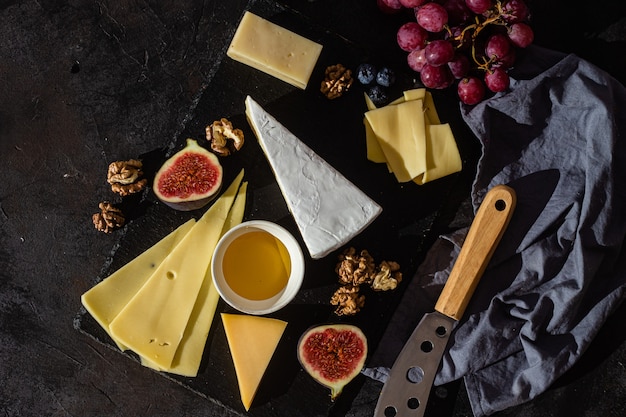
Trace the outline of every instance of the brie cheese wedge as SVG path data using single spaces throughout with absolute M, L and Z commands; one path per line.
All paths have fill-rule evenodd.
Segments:
M 298 227 L 308 251 L 313 259 L 319 259 L 344 245 L 368 226 L 383 211 L 380 206 L 269 114 L 256 102 L 249 95 L 246 99 L 246 115 L 273 170 L 282 193 Z

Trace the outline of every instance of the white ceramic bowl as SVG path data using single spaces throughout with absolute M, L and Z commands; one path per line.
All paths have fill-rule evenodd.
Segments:
M 295 297 L 301 286 L 304 276 L 304 270 L 305 266 L 303 253 L 300 246 L 291 233 L 281 226 L 271 222 L 262 220 L 254 220 L 241 223 L 230 230 L 221 238 L 217 245 L 212 258 L 211 267 L 213 282 L 223 300 L 235 309 L 248 314 L 261 315 L 277 311 L 286 305 Z M 222 267 L 225 253 L 229 246 L 235 239 L 247 233 L 265 230 L 283 243 L 290 256 L 291 269 L 286 286 L 275 295 L 270 298 L 261 300 L 253 300 L 243 297 L 231 289 L 226 280 Z

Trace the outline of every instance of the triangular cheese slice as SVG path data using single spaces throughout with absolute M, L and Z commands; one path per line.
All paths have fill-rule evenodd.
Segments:
M 249 410 L 262 378 L 276 349 L 286 327 L 287 323 L 281 320 L 257 316 L 221 313 L 222 320 L 238 381 L 242 402 L 246 410 Z
M 100 282 L 82 295 L 81 300 L 84 307 L 109 335 L 111 335 L 109 325 L 130 300 L 145 283 L 166 257 L 195 224 L 195 220 L 191 219 L 179 227 L 147 250 Z M 114 339 L 120 350 L 126 350 L 126 346 Z
M 179 375 L 191 377 L 197 376 L 208 336 L 215 314 L 219 299 L 219 294 L 213 283 L 211 268 L 208 268 L 186 328 L 170 367 L 165 369 L 160 368 L 142 357 L 142 365 L 158 370 Z M 222 230 L 222 236 L 229 230 L 242 222 L 245 213 L 247 182 L 243 182 Z
M 246 113 L 249 121 L 273 170 L 282 193 L 301 233 L 303 239 L 312 258 L 316 259 L 321 258 L 344 245 L 365 228 L 382 212 L 381 207 L 270 115 L 250 97 L 246 97 Z
M 110 324 L 111 333 L 119 342 L 154 364 L 157 367 L 165 369 L 170 367 L 183 335 L 210 262 L 211 255 L 220 237 L 228 214 L 233 204 L 243 176 L 243 170 L 224 193 L 207 211 L 174 249 L 163 261 L 144 285 Z

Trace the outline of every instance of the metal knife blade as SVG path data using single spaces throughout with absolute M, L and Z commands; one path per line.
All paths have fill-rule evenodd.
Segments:
M 428 398 L 451 332 L 456 322 L 460 319 L 510 220 L 516 203 L 516 197 L 513 189 L 504 185 L 497 185 L 487 193 L 476 214 L 457 259 L 435 306 L 435 311 L 425 315 L 416 327 L 397 358 L 383 387 L 374 413 L 374 417 L 422 417 L 425 412 Z

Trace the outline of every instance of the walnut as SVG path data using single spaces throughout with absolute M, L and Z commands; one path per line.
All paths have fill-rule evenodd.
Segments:
M 121 210 L 108 202 L 101 202 L 99 205 L 101 212 L 93 214 L 92 219 L 95 226 L 98 231 L 102 231 L 106 233 L 109 233 L 125 224 L 125 218 Z
M 343 93 L 348 91 L 353 82 L 352 73 L 351 69 L 346 69 L 342 64 L 336 64 L 326 68 L 325 73 L 325 79 L 322 81 L 320 91 L 329 99 L 334 99 L 340 97 Z
M 363 250 L 357 255 L 355 248 L 351 247 L 343 252 L 339 257 L 340 262 L 336 265 L 336 272 L 338 275 L 340 284 L 345 285 L 353 285 L 357 286 L 363 284 L 367 284 L 371 283 L 375 269 L 375 264 L 373 259 L 367 250 Z
M 121 195 L 124 196 L 138 192 L 144 189 L 147 184 L 147 179 L 141 177 L 143 176 L 142 167 L 142 162 L 138 160 L 132 159 L 127 161 L 120 161 L 112 162 L 109 166 L 107 176 L 107 182 L 111 185 L 112 191 Z
M 211 144 L 211 149 L 220 156 L 227 156 L 236 151 L 240 150 L 244 142 L 244 135 L 242 130 L 238 129 L 234 129 L 232 123 L 228 120 L 222 117 L 219 121 L 215 121 L 210 125 L 205 128 L 206 138 Z
M 375 275 L 371 284 L 371 288 L 377 291 L 383 291 L 392 290 L 396 288 L 398 284 L 402 279 L 402 275 L 399 264 L 396 262 L 386 261 L 382 261 Z
M 346 285 L 339 287 L 333 295 L 330 302 L 333 305 L 337 306 L 335 312 L 338 316 L 347 315 L 355 315 L 364 305 L 365 299 L 364 295 L 359 294 L 359 287 L 357 286 Z

